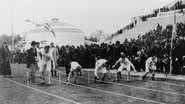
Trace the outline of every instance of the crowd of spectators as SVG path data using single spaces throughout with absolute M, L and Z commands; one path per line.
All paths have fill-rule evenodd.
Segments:
M 157 16 L 159 12 L 164 12 L 173 11 L 174 9 L 177 10 L 182 10 L 178 13 L 182 13 L 184 8 L 185 8 L 185 4 L 182 3 L 182 1 L 178 1 L 173 5 L 175 6 L 173 6 L 169 8 L 170 7 L 165 7 L 165 6 L 161 8 L 156 9 L 155 8 L 151 14 L 147 14 L 147 15 L 140 16 L 140 18 L 142 21 L 143 22 L 147 21 L 148 18 L 158 17 Z M 113 34 L 111 35 L 115 36 L 121 34 L 125 31 L 132 29 L 137 25 L 137 21 L 133 21 L 135 22 L 132 22 L 124 27 L 125 28 L 120 29 Z
M 181 10 L 181 13 L 185 7 L 185 4 L 182 3 L 182 1 L 178 1 L 171 7 L 165 7 L 165 6 L 161 8 L 155 9 L 154 9 L 152 14 L 148 14 L 148 15 L 141 16 L 141 20 L 144 21 L 145 21 L 149 18 L 156 17 L 157 16 L 159 12 L 164 12 L 173 11 L 174 9 L 177 10 Z
M 117 41 L 116 43 L 112 44 L 107 44 L 103 43 L 99 45 L 95 44 L 80 46 L 74 47 L 76 46 L 65 46 L 57 47 L 59 51 L 60 57 L 58 61 L 58 62 L 60 66 L 65 66 L 67 62 L 68 63 L 72 61 L 76 61 L 80 63 L 81 64 L 83 68 L 94 68 L 95 64 L 95 58 L 97 57 L 104 58 L 108 60 L 110 65 L 113 65 L 118 58 L 120 57 L 120 52 L 124 52 L 127 56 L 134 64 L 138 72 L 139 71 L 145 70 L 145 60 L 149 57 L 154 55 L 158 57 L 158 71 L 163 72 L 168 71 L 169 73 L 170 59 L 170 49 L 171 35 L 173 30 L 173 26 L 169 25 L 164 28 L 159 25 L 155 28 L 157 29 L 152 30 L 141 36 L 140 37 L 139 35 L 137 39 L 130 39 L 132 40 L 125 39 L 124 42 Z M 184 68 L 185 64 L 184 58 L 185 54 L 185 42 L 185 24 L 183 23 L 178 23 L 177 26 L 177 34 L 174 39 L 174 45 L 172 53 L 173 66 L 173 70 L 172 73 L 175 74 L 185 74 Z M 14 62 L 21 63 L 25 63 L 25 61 L 26 53 L 24 52 L 17 51 L 14 55 Z
M 21 52 L 22 51 L 18 50 L 14 52 L 10 52 L 12 53 L 10 56 L 10 62 L 12 63 L 25 64 L 26 62 L 26 55 L 27 53 L 25 51 Z
M 135 65 L 137 70 L 140 71 L 144 70 L 145 68 L 144 69 L 145 60 L 149 57 L 154 55 L 158 57 L 158 71 L 162 72 L 167 71 L 169 72 L 170 61 L 170 49 L 171 35 L 173 30 L 173 26 L 169 25 L 164 28 L 158 24 L 157 28 L 149 32 L 144 35 L 140 36 L 139 35 L 137 39 L 130 39 L 132 40 L 124 39 L 126 40 L 122 43 L 118 41 L 116 43 L 112 44 L 107 44 L 103 43 L 100 45 L 93 44 L 89 45 L 75 47 L 73 46 L 63 46 L 59 48 L 58 47 L 59 51 L 61 57 L 59 61 L 60 65 L 64 65 L 66 61 L 64 60 L 67 60 L 67 62 L 73 61 L 77 61 L 85 68 L 93 68 L 95 63 L 95 57 L 100 57 L 109 60 L 110 65 L 113 65 L 115 62 L 120 56 L 120 52 L 124 52 L 127 56 L 134 64 Z M 184 73 L 183 67 L 184 65 L 184 61 L 185 51 L 180 51 L 185 49 L 185 24 L 183 23 L 178 23 L 177 26 L 177 35 L 175 39 L 174 40 L 173 55 L 172 55 L 174 71 L 173 69 L 172 73 L 175 74 L 180 74 Z

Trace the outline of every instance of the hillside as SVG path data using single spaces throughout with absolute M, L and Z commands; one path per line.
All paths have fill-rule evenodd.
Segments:
M 156 17 L 148 18 L 147 19 L 147 20 L 136 24 L 135 26 L 130 29 L 126 30 L 125 28 L 121 33 L 122 34 L 115 34 L 117 35 L 113 34 L 112 36 L 109 36 L 105 38 L 100 41 L 102 44 L 102 42 L 107 43 L 113 42 L 113 43 L 117 41 L 123 42 L 126 38 L 129 39 L 133 38 L 137 38 L 139 34 L 140 35 L 144 35 L 145 33 L 150 31 L 156 28 L 158 24 L 159 24 L 164 27 L 166 27 L 166 26 L 171 24 L 171 26 L 174 22 L 174 11 L 170 11 L 166 12 L 159 12 Z M 176 10 L 176 14 L 177 22 L 181 22 L 185 23 L 185 9 L 182 10 L 184 11 L 180 10 Z M 172 2 L 169 4 L 165 6 L 174 6 L 172 5 L 176 2 L 172 1 L 174 2 Z M 183 3 L 185 3 L 185 0 L 182 0 Z
M 173 6 L 174 6 L 175 2 L 182 1 L 182 4 L 185 4 L 185 0 L 175 0 L 166 5 L 164 6 L 169 8 Z

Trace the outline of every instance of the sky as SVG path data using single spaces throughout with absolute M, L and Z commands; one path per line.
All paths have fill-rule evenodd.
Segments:
M 153 9 L 161 7 L 172 1 L 173 0 L 0 0 L 0 17 L 1 15 L 0 22 L 0 35 L 2 34 L 6 34 L 10 35 L 13 29 L 15 34 L 21 34 L 27 31 L 33 27 L 33 25 L 25 22 L 26 18 L 36 22 L 40 23 L 44 21 L 48 21 L 53 17 L 57 18 L 61 21 L 63 21 L 71 24 L 81 29 L 87 35 L 97 30 L 101 30 L 105 32 L 106 33 L 112 33 L 125 26 L 130 23 L 131 18 L 137 16 L 138 16 L 152 12 Z

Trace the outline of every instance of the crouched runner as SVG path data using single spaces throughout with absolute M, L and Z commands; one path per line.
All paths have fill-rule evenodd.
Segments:
M 154 76 L 155 78 L 155 72 L 157 69 L 157 65 L 156 67 L 157 61 L 157 57 L 155 56 L 151 57 L 150 57 L 146 60 L 145 65 L 145 72 L 146 72 L 142 78 L 143 81 L 150 72 L 152 73 L 152 80 L 155 80 Z
M 77 79 L 80 75 L 81 77 L 81 71 L 82 67 L 81 66 L 78 62 L 74 61 L 73 60 L 70 64 L 70 71 L 68 75 L 67 84 L 70 84 L 70 81 L 72 73 L 75 74 L 75 78 L 74 82 L 75 84 Z
M 101 81 L 105 81 L 104 80 L 107 75 L 108 70 L 107 66 L 108 68 L 107 62 L 109 62 L 105 59 L 98 59 L 97 61 L 96 59 L 95 68 L 94 74 L 95 76 L 95 83 L 98 82 L 96 81 L 100 79 L 99 75 L 98 77 L 98 73 L 102 73 Z
M 116 60 L 116 62 L 113 66 L 114 69 L 116 65 L 119 64 L 120 64 L 120 66 L 117 71 L 117 80 L 115 81 L 119 81 L 120 77 L 121 79 L 121 74 L 122 70 L 126 69 L 128 73 L 127 76 L 127 82 L 131 81 L 130 80 L 130 76 L 131 66 L 135 72 L 137 72 L 134 66 L 130 60 L 129 62 L 129 60 L 122 51 L 121 54 L 121 56 L 117 62 Z

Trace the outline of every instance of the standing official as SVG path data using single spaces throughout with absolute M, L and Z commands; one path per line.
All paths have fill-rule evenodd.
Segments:
M 0 49 L 0 59 L 1 57 L 0 62 L 0 74 L 3 75 L 5 76 L 3 77 L 10 77 L 11 75 L 10 59 L 10 56 L 11 54 L 8 48 L 8 46 L 6 42 L 3 42 L 3 44 L 1 48 Z
M 27 68 L 29 68 L 29 80 L 31 80 L 31 82 L 35 82 L 35 74 L 37 67 L 37 49 L 36 48 L 37 42 L 33 41 L 31 43 L 31 48 L 26 52 L 28 52 L 27 55 Z
M 64 59 L 64 64 L 66 72 L 66 77 L 68 77 L 70 70 L 70 62 L 72 62 L 70 49 L 69 48 L 71 47 L 67 46 L 66 46 L 65 50 Z

